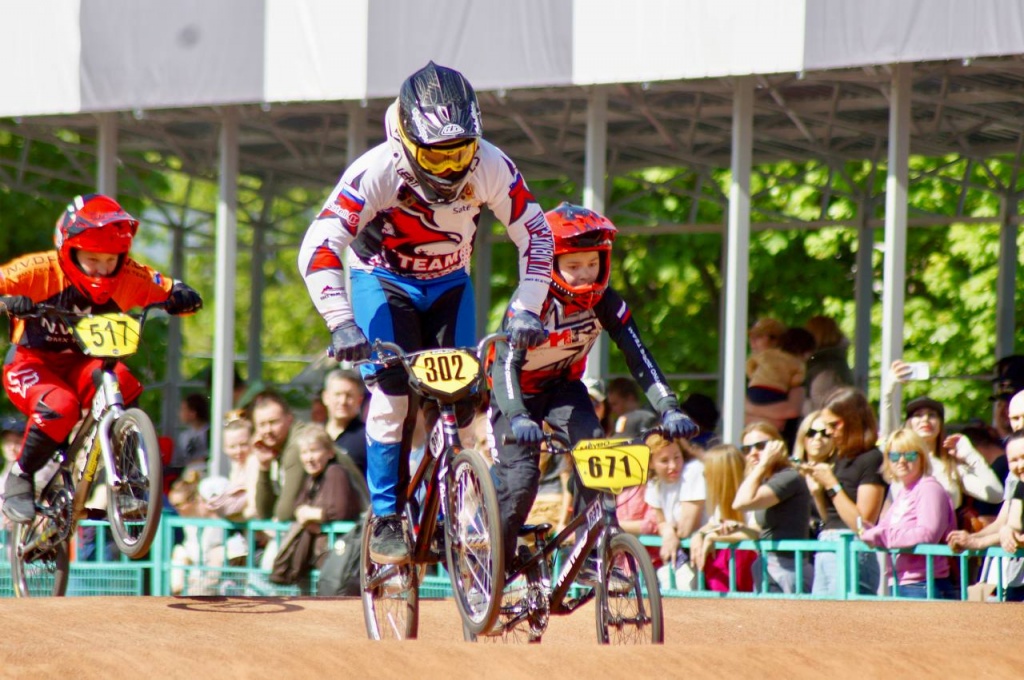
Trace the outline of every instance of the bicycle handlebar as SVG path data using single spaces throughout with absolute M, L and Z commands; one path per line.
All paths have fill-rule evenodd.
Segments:
M 355 362 L 355 365 L 370 364 L 386 367 L 402 364 L 408 367 L 408 361 L 421 351 L 433 351 L 437 348 L 407 352 L 400 346 L 394 343 L 378 339 L 373 344 L 374 351 L 378 354 L 378 358 Z M 508 337 L 506 333 L 496 332 L 483 337 L 476 347 L 476 354 L 483 365 L 483 359 L 491 346 L 497 342 L 508 342 Z M 386 352 L 389 356 L 382 356 Z
M 558 432 L 545 432 L 543 438 L 542 443 L 546 444 L 548 452 L 554 454 L 566 454 L 570 453 L 573 446 L 568 436 Z M 644 430 L 638 435 L 634 437 L 621 437 L 632 443 L 644 443 L 648 437 L 654 434 L 664 434 L 664 429 L 660 426 L 655 426 Z M 519 442 L 511 433 L 504 434 L 501 441 L 502 445 L 517 445 Z M 608 439 L 615 439 L 620 438 L 613 436 Z
M 89 312 L 73 311 L 48 303 L 36 303 L 30 313 L 14 315 L 10 313 L 6 306 L 0 301 L 0 308 L 10 316 L 23 319 L 32 318 L 41 318 L 49 316 L 53 316 L 83 318 L 106 312 Z M 152 309 L 164 309 L 167 301 L 154 303 L 141 307 L 142 312 L 135 312 L 121 311 L 117 313 L 130 314 L 144 319 Z

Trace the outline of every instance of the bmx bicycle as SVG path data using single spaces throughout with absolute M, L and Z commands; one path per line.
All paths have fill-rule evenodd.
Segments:
M 569 454 L 584 486 L 602 492 L 552 540 L 548 540 L 552 527 L 548 523 L 521 527 L 520 537 L 534 537 L 535 548 L 519 545 L 516 563 L 510 571 L 496 624 L 485 636 L 463 629 L 467 640 L 515 643 L 540 643 L 551 615 L 567 615 L 596 598 L 596 630 L 598 643 L 618 645 L 664 643 L 662 601 L 655 569 L 647 551 L 637 538 L 621 529 L 616 518 L 616 495 L 626 488 L 642 486 L 647 480 L 650 450 L 644 442 L 649 432 L 634 439 L 597 439 L 581 441 L 571 448 L 559 433 L 545 434 L 544 441 L 550 454 Z M 596 548 L 598 559 L 597 584 L 586 587 L 577 580 L 587 556 Z M 551 577 L 555 553 L 575 536 L 575 543 L 553 582 Z
M 86 518 L 108 520 L 115 545 L 126 556 L 135 560 L 146 555 L 157 531 L 162 509 L 162 463 L 156 432 L 148 415 L 139 408 L 126 408 L 114 368 L 118 360 L 136 353 L 148 311 L 163 304 L 148 306 L 140 313 L 74 313 L 45 303 L 23 317 L 50 318 L 70 331 L 84 354 L 102 359 L 102 366 L 93 377 L 97 388 L 90 407 L 67 443 L 53 454 L 60 467 L 43 487 L 36 502 L 37 515 L 31 523 L 10 525 L 8 541 L 13 586 L 17 597 L 44 595 L 63 596 L 67 590 L 70 568 L 69 546 L 79 520 Z M 108 499 L 106 512 L 86 509 L 85 505 L 102 471 Z
M 378 340 L 373 345 L 377 358 L 365 362 L 384 367 L 400 365 L 406 370 L 412 392 L 438 405 L 439 415 L 427 441 L 425 453 L 415 471 L 411 473 L 404 499 L 399 498 L 399 510 L 411 549 L 410 560 L 400 564 L 378 564 L 369 557 L 372 509 L 366 514 L 361 555 L 361 585 L 365 623 L 370 639 L 414 639 L 418 634 L 419 586 L 427 566 L 440 562 L 442 545 L 455 600 L 465 629 L 476 633 L 488 629 L 495 621 L 505 578 L 498 502 L 487 461 L 475 450 L 461 447 L 455 404 L 478 389 L 482 381 L 481 361 L 492 343 L 506 338 L 497 332 L 484 338 L 476 348 L 431 349 L 406 353 L 398 345 Z

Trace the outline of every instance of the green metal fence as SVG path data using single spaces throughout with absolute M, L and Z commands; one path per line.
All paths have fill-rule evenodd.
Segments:
M 123 595 L 179 595 L 279 596 L 316 594 L 319 573 L 315 571 L 297 585 L 278 585 L 269 581 L 270 565 L 259 560 L 268 542 L 279 539 L 288 531 L 289 524 L 262 520 L 238 524 L 216 519 L 201 519 L 164 515 L 149 555 L 141 560 L 129 560 L 118 554 L 109 536 L 109 526 L 104 522 L 82 521 L 73 546 L 73 560 L 67 595 L 72 596 Z M 818 599 L 900 599 L 893 590 L 883 595 L 857 593 L 858 555 L 865 552 L 880 554 L 891 561 L 900 553 L 955 558 L 961 598 L 966 599 L 972 560 L 1024 557 L 1024 549 L 1011 556 L 997 547 L 954 555 L 945 545 L 921 545 L 911 549 L 875 550 L 848 533 L 841 533 L 838 540 L 745 541 L 734 544 L 718 544 L 720 549 L 731 551 L 728 593 L 709 591 L 701 573 L 695 589 L 662 588 L 667 597 L 796 598 L 815 598 L 809 591 L 792 594 L 768 593 L 766 560 L 760 560 L 762 586 L 760 592 L 739 592 L 737 588 L 735 550 L 751 550 L 763 555 L 772 551 L 797 555 L 798 583 L 816 552 L 836 553 L 836 592 Z M 447 572 L 440 566 L 429 568 L 421 585 L 420 597 L 443 598 L 452 596 Z M 355 523 L 337 522 L 323 526 L 330 545 L 343 540 Z M 0 558 L 0 598 L 13 596 L 9 560 Z M 181 544 L 186 533 L 193 533 L 199 542 L 191 564 L 183 564 Z M 207 532 L 220 532 L 220 537 L 210 543 L 230 546 L 230 550 L 210 551 L 202 545 Z M 640 541 L 656 553 L 661 539 L 656 536 L 643 536 Z M 929 597 L 934 597 L 932 560 L 928 560 Z M 994 570 L 999 576 L 995 597 L 1002 599 L 1004 587 L 999 569 Z M 4 558 L 8 556 L 8 532 L 0 532 Z
M 998 547 L 954 553 L 946 545 L 924 544 L 910 548 L 876 549 L 857 539 L 852 531 L 838 532 L 838 540 L 785 540 L 773 541 L 749 540 L 736 543 L 716 543 L 717 549 L 729 551 L 729 592 L 720 592 L 708 590 L 703 573 L 698 572 L 696 588 L 689 590 L 680 589 L 670 582 L 670 588 L 662 588 L 662 594 L 671 597 L 734 597 L 827 599 L 832 600 L 869 600 L 908 599 L 897 594 L 895 583 L 886 586 L 876 593 L 867 594 L 858 592 L 859 555 L 868 553 L 878 556 L 884 584 L 887 564 L 892 568 L 898 555 L 903 554 L 952 558 L 954 562 L 950 577 L 957 577 L 956 586 L 962 600 L 968 599 L 968 587 L 972 584 L 970 574 L 979 563 L 986 558 L 996 560 L 1012 558 L 1024 558 L 1024 548 L 1011 555 Z M 814 595 L 798 587 L 798 592 L 789 594 L 768 592 L 769 583 L 766 559 L 760 559 L 755 563 L 761 571 L 760 589 L 753 592 L 738 592 L 735 552 L 739 550 L 751 550 L 761 556 L 774 552 L 795 555 L 796 583 L 801 585 L 804 569 L 813 569 L 813 557 L 817 552 L 836 553 L 836 592 L 826 595 Z M 926 569 L 927 599 L 936 599 L 933 559 L 928 559 Z M 998 576 L 995 591 L 996 599 L 1003 600 L 1005 585 L 1002 580 L 1002 569 L 992 570 Z M 641 536 L 641 543 L 650 548 L 661 547 L 660 536 Z M 690 541 L 686 539 L 680 544 L 688 550 Z

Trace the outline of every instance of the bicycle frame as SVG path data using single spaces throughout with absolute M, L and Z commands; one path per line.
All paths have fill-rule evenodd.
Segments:
M 595 594 L 594 589 L 587 589 L 578 597 L 569 597 L 570 590 L 583 566 L 584 559 L 589 555 L 595 546 L 600 546 L 596 553 L 602 560 L 608 542 L 614 534 L 621 531 L 615 512 L 615 495 L 602 493 L 586 507 L 584 512 L 571 520 L 560 533 L 549 541 L 537 534 L 537 548 L 530 553 L 530 558 L 512 573 L 509 580 L 539 567 L 543 584 L 550 581 L 548 561 L 582 525 L 586 524 L 584 541 L 578 541 L 567 557 L 557 577 L 551 584 L 548 598 L 550 613 L 558 615 L 571 613 L 591 600 Z
M 114 421 L 125 412 L 124 400 L 113 369 L 117 360 L 104 359 L 102 371 L 99 378 L 91 409 L 82 422 L 78 433 L 67 450 L 65 465 L 74 466 L 81 452 L 85 452 L 86 456 L 82 466 L 81 475 L 74 487 L 73 518 L 77 520 L 85 516 L 84 506 L 99 468 L 101 458 L 108 477 L 107 483 L 116 490 L 122 483 L 114 463 L 111 442 L 111 432 Z
M 408 511 L 414 542 L 411 551 L 411 561 L 416 564 L 432 564 L 438 561 L 431 549 L 440 509 L 446 517 L 452 509 L 446 506 L 448 498 L 449 471 L 454 458 L 462 451 L 462 446 L 454 402 L 443 400 L 422 391 L 419 381 L 410 367 L 409 358 L 417 353 L 407 355 L 398 345 L 380 341 L 374 344 L 379 356 L 383 351 L 392 353 L 388 359 L 377 359 L 378 364 L 399 364 L 407 371 L 412 389 L 422 398 L 437 403 L 440 413 L 435 427 L 440 427 L 441 441 L 436 443 L 433 436 L 428 436 L 424 454 L 415 472 L 411 474 L 406 490 L 404 513 Z M 477 348 L 477 356 L 482 358 L 492 343 L 504 338 L 504 334 L 496 333 L 487 336 L 481 340 Z M 373 586 L 385 581 L 392 576 L 393 569 L 383 568 L 369 585 Z M 452 540 L 451 524 L 446 522 L 446 540 Z M 422 501 L 416 501 L 416 493 L 422 487 L 425 491 Z

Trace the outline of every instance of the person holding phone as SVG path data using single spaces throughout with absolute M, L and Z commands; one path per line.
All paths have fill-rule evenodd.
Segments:
M 821 417 L 827 433 L 836 449 L 831 462 L 820 462 L 805 465 L 806 472 L 824 489 L 827 506 L 819 541 L 837 540 L 840 532 L 856 532 L 858 516 L 864 522 L 877 522 L 886 494 L 886 483 L 881 474 L 882 454 L 876 446 L 878 429 L 876 417 L 865 394 L 856 388 L 842 387 L 832 393 L 821 411 Z M 838 594 L 838 571 L 837 556 L 834 551 L 820 551 L 815 556 L 813 594 L 826 596 Z M 876 594 L 879 582 L 879 563 L 875 554 L 866 551 L 858 553 L 858 593 Z
M 965 524 L 966 498 L 970 497 L 986 503 L 998 503 L 1002 496 L 1002 483 L 981 453 L 976 450 L 969 439 L 961 434 L 946 435 L 944 404 L 927 396 L 919 396 L 906 403 L 904 426 L 913 430 L 923 441 L 933 475 L 946 490 L 960 518 L 958 524 Z M 914 364 L 896 360 L 890 368 L 890 385 L 904 383 L 916 374 L 920 375 L 920 369 L 913 369 Z

